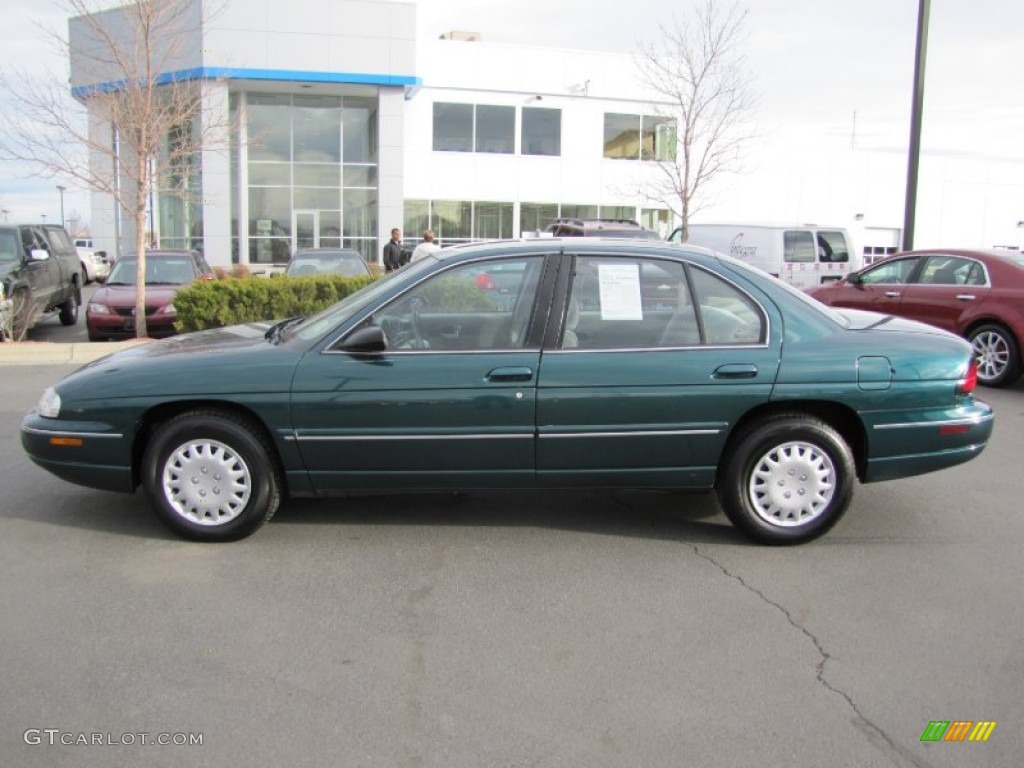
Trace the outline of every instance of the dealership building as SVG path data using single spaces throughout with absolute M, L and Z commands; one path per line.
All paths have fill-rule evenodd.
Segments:
M 150 197 L 149 225 L 161 247 L 201 247 L 211 265 L 281 265 L 299 247 L 353 246 L 375 262 L 395 226 L 411 244 L 430 226 L 443 244 L 532 235 L 558 217 L 634 219 L 666 234 L 674 222 L 655 192 L 663 175 L 658 162 L 675 157 L 675 124 L 645 91 L 631 56 L 491 43 L 468 31 L 418 36 L 415 4 L 385 0 L 233 0 L 215 4 L 194 0 L 189 8 L 189 30 L 166 77 L 198 82 L 204 105 L 200 119 L 230 126 L 229 142 L 200 152 L 186 188 L 158 178 Z M 116 254 L 134 246 L 133 222 L 119 212 L 111 196 L 92 193 L 91 228 L 95 246 Z M 82 62 L 83 19 L 70 20 L 72 93 L 88 107 L 90 94 L 114 84 L 93 82 Z M 114 140 L 111 127 L 94 111 L 89 122 L 94 141 Z

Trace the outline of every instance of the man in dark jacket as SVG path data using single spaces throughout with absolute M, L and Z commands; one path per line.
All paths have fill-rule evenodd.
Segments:
M 401 265 L 402 246 L 401 245 L 401 231 L 397 228 L 391 229 L 391 240 L 384 246 L 383 253 L 383 260 L 386 273 L 398 269 Z

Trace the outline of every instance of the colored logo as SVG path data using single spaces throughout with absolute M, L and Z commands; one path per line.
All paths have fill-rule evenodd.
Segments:
M 930 721 L 919 741 L 926 742 L 936 742 L 940 741 L 953 742 L 973 741 L 978 742 L 984 742 L 988 740 L 997 724 L 997 721 Z

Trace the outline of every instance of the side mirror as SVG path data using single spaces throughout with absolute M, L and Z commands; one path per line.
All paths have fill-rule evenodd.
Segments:
M 857 272 L 853 272 L 848 275 L 846 282 L 852 285 L 861 285 L 863 281 L 861 274 Z
M 29 253 L 29 261 L 44 261 L 49 259 L 50 255 L 48 251 L 41 249 L 32 249 Z
M 387 349 L 387 341 L 383 329 L 379 326 L 368 326 L 356 330 L 345 339 L 340 346 L 341 350 L 348 352 L 359 354 L 382 352 Z

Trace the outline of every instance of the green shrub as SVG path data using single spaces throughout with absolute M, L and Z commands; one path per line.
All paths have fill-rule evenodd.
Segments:
M 250 322 L 274 320 L 299 315 L 305 316 L 320 311 L 374 281 L 373 277 L 348 278 L 335 275 L 270 280 L 260 277 L 229 278 L 215 281 L 198 281 L 178 291 L 174 300 L 177 317 L 176 326 L 179 332 L 194 331 Z

